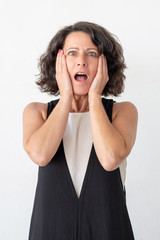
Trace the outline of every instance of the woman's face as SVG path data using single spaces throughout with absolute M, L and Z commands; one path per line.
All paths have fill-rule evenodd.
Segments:
M 66 62 L 68 70 L 71 80 L 74 94 L 79 95 L 84 95 L 88 94 L 89 89 L 96 75 L 97 71 L 98 64 L 99 58 L 98 48 L 92 41 L 89 35 L 86 33 L 79 31 L 80 32 L 75 32 L 71 33 L 66 37 L 63 49 L 66 57 Z

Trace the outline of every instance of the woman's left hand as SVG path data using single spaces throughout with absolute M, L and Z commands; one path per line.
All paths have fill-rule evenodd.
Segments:
M 98 68 L 97 69 L 97 73 L 93 81 L 89 90 L 89 93 L 87 94 L 91 95 L 92 93 L 94 94 L 96 93 L 97 95 L 101 95 L 105 86 L 109 80 L 108 72 L 107 61 L 104 55 L 102 54 L 99 58 Z

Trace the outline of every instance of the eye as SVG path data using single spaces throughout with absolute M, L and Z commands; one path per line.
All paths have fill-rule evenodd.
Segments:
M 88 55 L 91 56 L 97 56 L 97 53 L 93 52 L 88 52 Z
M 76 55 L 76 52 L 74 51 L 69 51 L 68 54 L 69 55 L 71 56 Z

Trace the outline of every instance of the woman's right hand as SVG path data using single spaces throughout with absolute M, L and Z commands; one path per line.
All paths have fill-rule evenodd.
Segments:
M 72 97 L 73 95 L 73 91 L 71 81 L 67 68 L 65 56 L 63 50 L 60 49 L 58 52 L 56 62 L 56 78 L 60 93 L 61 96 L 67 96 Z

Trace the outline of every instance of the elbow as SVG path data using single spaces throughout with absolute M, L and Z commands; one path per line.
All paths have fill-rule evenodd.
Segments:
M 24 149 L 32 161 L 38 165 L 39 166 L 43 167 L 47 165 L 50 160 L 49 159 L 46 155 L 45 157 L 45 154 L 41 154 L 43 153 L 39 151 L 36 151 L 29 149 L 27 145 L 23 147 L 25 148 Z
M 118 168 L 122 162 L 129 154 L 131 150 L 131 148 L 126 149 L 126 147 L 124 148 L 122 150 L 122 148 L 117 151 L 110 150 L 110 151 L 108 150 L 103 152 L 103 156 L 101 152 L 101 154 L 99 154 L 99 160 L 101 164 L 106 171 L 112 171 Z
M 33 152 L 31 153 L 32 152 L 28 153 L 29 156 L 33 162 L 37 164 L 37 165 L 41 167 L 45 167 L 49 162 L 50 161 L 47 157 L 40 153 Z
M 104 157 L 103 158 L 101 162 L 102 162 L 102 164 L 103 168 L 107 171 L 112 171 L 118 168 L 122 162 L 129 154 L 129 152 L 125 153 L 127 152 L 123 153 L 125 152 L 122 153 L 121 151 L 121 154 L 110 154 L 110 155 L 108 154 Z
M 103 158 L 101 162 L 102 162 L 102 165 L 105 170 L 109 172 L 112 171 L 113 171 L 118 168 L 122 160 L 122 158 L 114 155 L 112 156 L 107 156 Z
M 107 161 L 108 159 L 103 163 L 103 166 L 104 170 L 105 170 L 109 172 L 114 170 L 118 167 L 117 166 L 113 161 L 111 162 L 112 161 Z
M 45 160 L 45 158 L 41 156 L 42 157 L 39 157 L 32 160 L 37 164 L 37 165 L 41 167 L 45 167 L 49 162 L 49 160 L 48 162 L 46 158 Z

